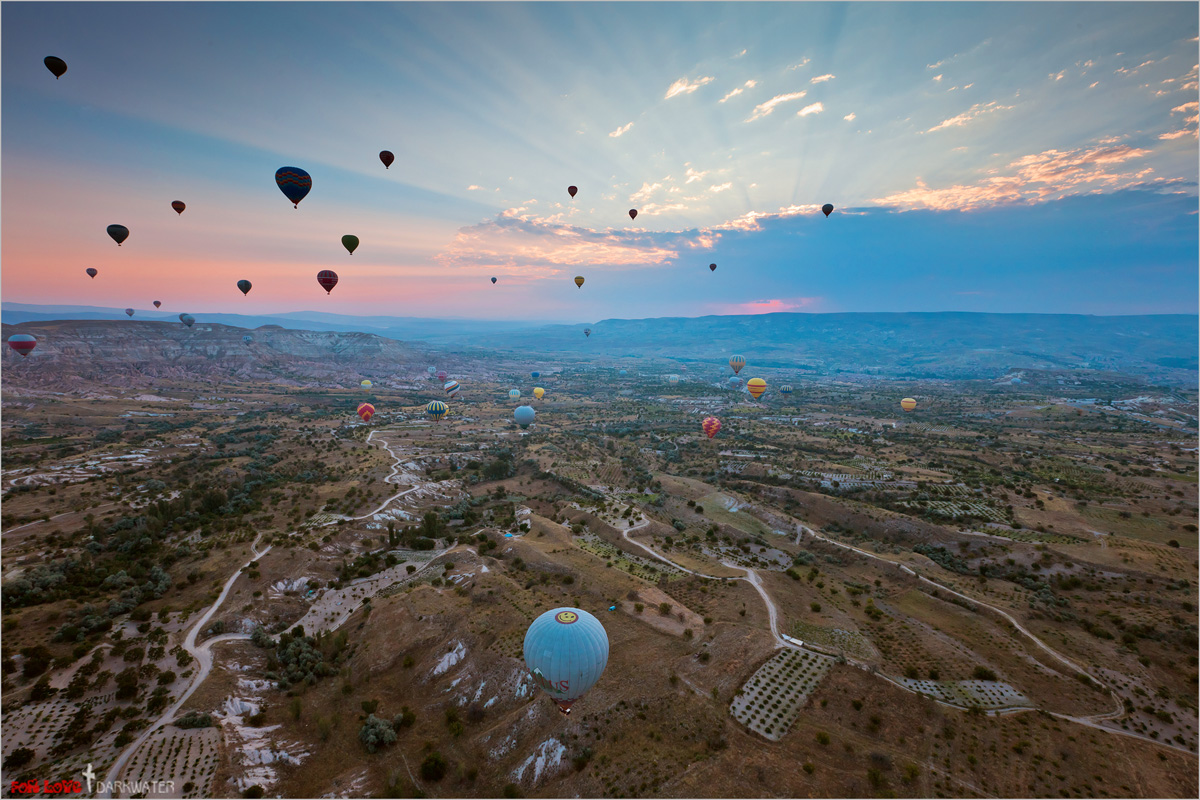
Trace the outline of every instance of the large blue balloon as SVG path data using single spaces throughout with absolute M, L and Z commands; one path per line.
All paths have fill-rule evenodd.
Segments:
M 538 371 L 532 371 L 531 374 L 532 378 L 536 379 L 540 377 L 540 372 Z
M 312 187 L 312 179 L 309 173 L 297 167 L 286 166 L 279 169 L 275 174 L 276 183 L 289 201 L 293 202 L 294 207 L 298 208 L 298 203 L 308 194 Z
M 530 625 L 524 640 L 524 658 L 536 684 L 552 698 L 564 714 L 570 714 L 571 704 L 592 687 L 600 678 L 606 666 L 609 652 L 609 643 L 605 629 L 596 617 L 581 609 L 564 607 L 545 612 Z
M 534 421 L 536 414 L 535 410 L 531 407 L 527 406 L 521 406 L 515 409 L 514 416 L 516 421 L 522 429 L 527 429 L 529 425 Z

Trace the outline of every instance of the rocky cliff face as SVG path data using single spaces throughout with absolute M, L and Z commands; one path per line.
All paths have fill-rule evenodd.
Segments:
M 89 320 L 38 322 L 2 326 L 4 340 L 16 333 L 30 333 L 39 340 L 35 352 L 24 358 L 6 346 L 3 355 L 3 378 L 10 385 L 63 391 L 101 383 L 120 389 L 147 386 L 164 379 L 217 383 L 233 379 L 245 381 L 260 380 L 299 386 L 344 386 L 368 378 L 372 380 L 416 378 L 430 361 L 423 347 L 419 351 L 408 344 L 370 334 L 289 330 L 271 326 L 251 330 L 197 321 L 191 329 L 177 323 Z M 249 344 L 242 341 L 247 333 L 254 338 Z

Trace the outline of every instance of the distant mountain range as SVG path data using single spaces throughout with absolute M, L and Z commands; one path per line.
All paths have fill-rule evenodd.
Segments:
M 858 373 L 893 378 L 995 378 L 1015 370 L 1082 370 L 1123 373 L 1161 384 L 1197 385 L 1200 318 L 1190 315 L 1112 316 L 958 313 L 906 313 L 778 314 L 603 321 L 576 325 L 533 325 L 511 322 L 350 316 L 309 311 L 275 315 L 199 314 L 196 321 L 217 328 L 262 328 L 370 334 L 387 339 L 416 342 L 477 357 L 492 352 L 526 358 L 539 354 L 614 359 L 668 359 L 683 364 L 722 366 L 734 352 L 746 357 L 749 367 L 795 369 L 815 374 Z M 5 302 L 2 317 L 7 335 L 13 322 L 36 334 L 37 323 L 52 319 L 109 320 L 114 332 L 130 321 L 119 308 L 31 306 Z M 166 320 L 178 326 L 176 314 L 140 310 L 133 321 Z M 590 339 L 582 332 L 591 327 Z

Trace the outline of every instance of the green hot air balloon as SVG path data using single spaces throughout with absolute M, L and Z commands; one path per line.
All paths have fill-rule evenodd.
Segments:
M 569 714 L 573 703 L 591 688 L 600 678 L 606 666 L 609 653 L 609 643 L 605 629 L 596 617 L 584 610 L 564 607 L 545 612 L 530 625 L 524 640 L 524 658 L 535 683 L 553 699 L 562 713 Z
M 343 245 L 348 251 L 352 255 L 355 250 L 359 245 L 360 241 L 358 237 L 350 234 L 342 236 L 341 241 Z
M 529 425 L 533 423 L 536 415 L 535 410 L 529 406 L 519 406 L 514 413 L 514 417 L 516 421 L 522 429 L 527 429 Z

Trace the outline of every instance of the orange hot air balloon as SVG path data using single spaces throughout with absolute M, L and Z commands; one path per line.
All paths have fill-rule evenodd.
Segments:
M 902 409 L 906 412 L 910 412 L 914 410 L 917 405 L 917 401 L 912 398 L 904 398 L 901 402 Z
M 362 418 L 364 422 L 369 422 L 375 411 L 375 407 L 369 403 L 363 403 L 358 406 L 357 411 L 358 415 Z
M 702 431 L 711 439 L 720 431 L 722 424 L 719 419 L 712 417 L 706 417 L 702 423 Z
M 581 276 L 577 276 L 573 279 L 577 287 L 581 288 L 585 281 L 585 279 Z
M 749 392 L 755 400 L 759 399 L 765 392 L 767 387 L 766 381 L 758 377 L 747 381 L 747 388 Z

